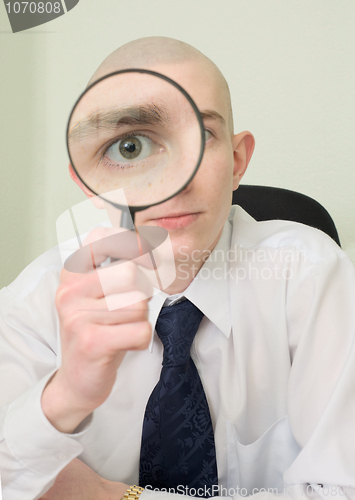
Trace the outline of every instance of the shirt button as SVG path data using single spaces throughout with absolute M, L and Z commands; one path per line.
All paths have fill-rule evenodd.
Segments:
M 58 453 L 56 456 L 57 460 L 61 461 L 65 461 L 67 458 L 66 454 L 62 453 Z

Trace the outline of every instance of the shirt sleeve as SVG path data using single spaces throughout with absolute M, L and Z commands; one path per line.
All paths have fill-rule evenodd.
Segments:
M 19 298 L 9 288 L 0 291 L 0 469 L 3 500 L 34 500 L 44 494 L 53 484 L 57 475 L 68 463 L 82 453 L 83 449 L 80 440 L 87 430 L 91 418 L 86 419 L 74 433 L 69 435 L 60 432 L 52 426 L 43 413 L 41 405 L 41 396 L 44 388 L 58 367 L 58 345 L 57 320 L 53 305 L 54 295 L 49 291 L 56 288 L 58 282 L 49 275 L 44 277 L 38 287 L 42 289 L 40 294 L 37 286 L 23 298 Z M 42 287 L 46 289 L 45 295 Z
M 355 268 L 345 253 L 331 244 L 325 255 L 315 263 L 300 260 L 293 268 L 295 279 L 290 279 L 286 294 L 286 312 L 291 364 L 287 394 L 287 413 L 292 433 L 301 450 L 294 461 L 284 472 L 284 491 L 277 493 L 269 490 L 263 491 L 256 489 L 252 492 L 258 500 L 270 498 L 294 499 L 355 499 L 355 309 Z M 242 496 L 239 491 L 234 497 Z
M 338 495 L 347 491 L 350 496 L 355 496 L 355 313 L 355 268 L 344 252 L 334 252 L 333 257 L 319 263 L 305 279 L 290 294 L 288 305 L 288 315 L 292 361 L 288 395 L 288 411 L 291 428 L 294 436 L 302 450 L 290 468 L 286 472 L 284 477 L 286 484 L 314 484 L 316 490 L 323 494 L 319 485 L 327 486 L 339 487 Z

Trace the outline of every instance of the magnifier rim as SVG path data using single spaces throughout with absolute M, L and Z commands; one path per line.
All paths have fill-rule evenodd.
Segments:
M 201 135 L 201 142 L 199 156 L 194 170 L 186 182 L 178 191 L 166 198 L 158 202 L 146 205 L 127 205 L 131 213 L 135 213 L 160 204 L 172 198 L 181 192 L 191 181 L 195 175 L 201 163 L 203 157 L 205 146 L 205 135 L 204 126 L 201 114 L 197 106 L 192 98 L 183 87 L 173 80 L 165 75 L 151 70 L 139 68 L 131 68 L 116 71 L 108 74 L 98 79 L 82 92 L 76 101 L 69 116 L 66 132 L 66 142 L 68 154 L 71 166 L 78 177 L 85 187 L 95 195 L 117 208 L 121 210 L 127 210 L 127 206 L 116 203 L 109 200 L 94 191 L 81 177 L 76 169 L 70 153 L 69 142 L 69 128 L 72 116 L 79 102 L 88 91 L 102 81 L 119 74 L 130 73 L 141 73 L 155 76 L 164 80 L 172 85 L 183 94 L 190 104 L 194 111 L 199 124 Z

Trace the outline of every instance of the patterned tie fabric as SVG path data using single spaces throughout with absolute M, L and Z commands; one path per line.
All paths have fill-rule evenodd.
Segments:
M 176 304 L 163 308 L 156 323 L 156 331 L 164 346 L 163 361 L 160 379 L 150 396 L 146 408 L 143 425 L 140 462 L 140 471 L 139 484 L 144 487 L 148 485 L 153 488 L 174 488 L 177 493 L 189 494 L 186 488 L 196 490 L 195 496 L 209 497 L 213 495 L 212 486 L 218 484 L 216 456 L 213 429 L 207 401 L 197 369 L 190 356 L 191 346 L 203 316 L 202 312 L 187 299 Z M 179 491 L 178 486 L 184 486 L 184 491 Z

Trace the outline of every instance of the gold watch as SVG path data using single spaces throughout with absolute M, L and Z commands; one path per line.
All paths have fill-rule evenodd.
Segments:
M 124 499 L 133 500 L 138 500 L 141 494 L 144 490 L 145 489 L 139 486 L 134 485 L 129 487 L 124 495 Z

